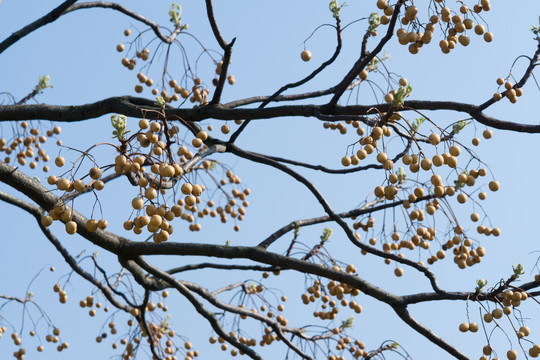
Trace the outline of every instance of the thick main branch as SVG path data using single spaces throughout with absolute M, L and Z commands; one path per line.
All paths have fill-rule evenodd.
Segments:
M 49 120 L 59 122 L 74 122 L 92 119 L 108 114 L 120 114 L 131 117 L 141 117 L 150 110 L 161 111 L 152 100 L 137 97 L 124 96 L 108 98 L 97 102 L 81 105 L 66 106 L 41 104 L 33 105 L 12 105 L 0 106 L 0 122 L 20 120 Z M 182 108 L 176 109 L 168 108 L 164 110 L 166 117 L 172 120 L 181 118 L 185 121 L 196 122 L 207 119 L 226 120 L 231 120 L 247 118 L 254 120 L 269 119 L 287 117 L 312 117 L 318 114 L 335 115 L 353 115 L 362 116 L 389 111 L 391 105 L 387 104 L 336 106 L 331 109 L 324 105 L 288 105 L 257 109 L 235 108 L 228 108 L 218 105 L 214 105 L 197 108 Z M 444 101 L 409 100 L 404 102 L 402 112 L 417 110 L 447 110 L 466 113 L 479 122 L 487 126 L 499 129 L 529 133 L 540 133 L 540 125 L 535 125 L 505 121 L 491 117 L 482 112 L 479 106 L 464 103 Z

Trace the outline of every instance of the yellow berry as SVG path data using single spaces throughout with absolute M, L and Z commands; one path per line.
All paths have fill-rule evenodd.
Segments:
M 307 62 L 311 59 L 311 55 L 312 56 L 310 51 L 306 50 L 305 50 L 303 51 L 302 51 L 301 55 L 301 59 L 306 62 Z
M 74 234 L 77 230 L 77 224 L 73 221 L 68 221 L 65 226 L 67 234 Z

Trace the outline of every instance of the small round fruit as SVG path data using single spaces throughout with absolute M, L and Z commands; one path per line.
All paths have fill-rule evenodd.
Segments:
M 97 180 L 101 177 L 102 173 L 102 171 L 97 167 L 92 167 L 89 172 L 90 177 L 95 180 Z
M 487 129 L 483 131 L 483 136 L 485 139 L 489 139 L 491 138 L 493 134 L 491 130 L 489 129 Z
M 47 227 L 51 225 L 53 221 L 53 219 L 52 217 L 47 215 L 48 216 L 43 216 L 41 220 L 41 224 L 45 227 Z
M 194 184 L 191 193 L 195 196 L 200 196 L 202 193 L 203 189 L 200 185 L 196 184 Z
M 149 121 L 146 119 L 141 119 L 140 121 L 139 119 L 138 125 L 140 129 L 147 129 L 149 126 Z
M 523 327 L 520 327 L 519 331 L 523 333 L 525 337 L 526 336 L 530 335 L 530 328 L 526 326 L 521 326 Z
M 397 267 L 394 271 L 394 274 L 398 277 L 399 277 L 403 276 L 404 272 L 404 270 L 403 269 L 398 267 L 398 269 Z
M 428 139 L 431 144 L 436 146 L 437 145 L 440 143 L 441 139 L 440 140 L 440 135 L 439 135 L 435 133 L 431 133 Z
M 352 158 L 348 156 L 344 156 L 341 160 L 342 165 L 345 166 L 350 166 L 352 162 L 351 159 Z
M 459 325 L 459 331 L 463 332 L 467 332 L 469 329 L 469 324 L 464 322 Z
M 95 190 L 99 191 L 103 189 L 104 187 L 104 182 L 100 180 L 96 181 L 95 181 L 93 185 Z
M 481 35 L 484 34 L 485 30 L 484 26 L 480 24 L 479 24 L 474 27 L 474 31 L 477 35 Z
M 119 44 L 116 46 L 116 50 L 119 52 L 123 52 L 125 50 L 125 46 L 123 44 Z
M 145 190 L 145 197 L 150 200 L 152 200 L 156 198 L 157 197 L 157 193 L 156 189 L 150 187 Z
M 306 62 L 310 61 L 312 55 L 310 51 L 306 50 L 305 50 L 303 51 L 302 51 L 301 55 L 301 59 Z
M 461 150 L 459 146 L 458 145 L 454 145 L 450 147 L 450 154 L 453 156 L 459 156 L 461 152 Z
M 507 358 L 510 360 L 516 360 L 518 356 L 518 354 L 516 350 L 509 350 L 507 353 Z
M 163 166 L 160 170 L 160 175 L 163 177 L 173 177 L 175 173 L 175 169 L 174 167 L 170 165 L 165 165 L 167 166 Z
M 89 232 L 93 232 L 97 230 L 98 226 L 98 221 L 94 219 L 88 219 L 86 223 L 86 227 Z
M 190 195 L 193 190 L 193 186 L 189 183 L 184 183 L 181 188 L 181 192 L 185 195 Z
M 65 226 L 66 230 L 67 233 L 71 235 L 75 233 L 77 230 L 77 224 L 73 221 L 68 221 Z
M 144 202 L 142 198 L 141 197 L 137 197 L 132 200 L 132 207 L 136 210 L 141 210 L 143 208 L 144 204 Z
M 65 164 L 65 160 L 62 156 L 58 156 L 55 160 L 55 164 L 56 166 L 61 167 Z
M 151 131 L 155 133 L 159 132 L 161 128 L 161 124 L 158 122 L 152 122 L 152 124 L 150 126 Z
M 100 219 L 98 222 L 98 228 L 102 230 L 106 229 L 108 225 L 108 222 L 104 219 Z
M 201 131 L 197 134 L 197 138 L 201 139 L 203 141 L 207 140 L 208 136 L 208 135 L 205 131 Z
M 368 71 L 364 70 L 362 70 L 359 75 L 360 79 L 362 80 L 366 80 L 368 77 Z
M 501 308 L 497 308 L 492 311 L 493 318 L 498 319 L 499 319 L 503 316 L 503 312 Z
M 491 181 L 489 184 L 489 189 L 492 191 L 497 191 L 500 187 L 500 185 L 498 181 Z
M 202 146 L 203 145 L 203 141 L 199 138 L 194 138 L 192 141 L 192 145 L 196 148 L 198 148 Z

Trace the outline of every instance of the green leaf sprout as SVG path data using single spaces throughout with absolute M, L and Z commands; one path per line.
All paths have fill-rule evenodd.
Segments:
M 427 120 L 423 117 L 421 117 L 416 119 L 415 120 L 411 126 L 414 132 L 417 132 L 420 127 L 425 120 Z
M 53 86 L 49 84 L 50 80 L 50 75 L 43 75 L 45 76 L 40 76 L 39 79 L 38 83 L 35 88 L 35 92 L 37 93 L 41 93 L 42 91 L 43 90 L 47 88 L 53 88 Z
M 114 129 L 113 133 L 114 137 L 116 137 L 120 140 L 125 140 L 125 135 L 130 131 L 126 131 L 126 126 L 127 120 L 126 116 L 122 115 L 112 115 L 111 118 L 111 123 Z
M 476 281 L 477 287 L 476 285 L 475 291 L 477 294 L 481 292 L 486 285 L 487 285 L 488 281 L 484 279 L 480 279 Z
M 456 135 L 457 134 L 462 130 L 466 127 L 465 126 L 471 123 L 471 121 L 461 120 L 454 124 L 453 127 L 453 131 Z
M 410 83 L 406 86 L 400 86 L 394 96 L 393 106 L 398 107 L 402 106 L 405 99 L 406 98 L 410 95 L 412 91 L 412 87 Z
M 518 264 L 516 267 L 512 266 L 514 273 L 513 275 L 514 279 L 517 279 L 519 276 L 524 274 L 524 268 L 522 264 Z
M 397 174 L 400 185 L 401 184 L 405 182 L 407 176 L 405 172 L 403 167 L 399 167 L 398 170 Z
M 163 97 L 161 96 L 157 96 L 156 99 L 156 106 L 160 107 L 160 108 L 164 109 L 166 105 L 166 103 Z
M 352 316 L 347 319 L 348 320 L 342 321 L 341 328 L 353 328 L 354 316 Z
M 180 17 L 182 10 L 182 9 L 180 5 L 176 3 L 172 3 L 169 11 L 170 21 L 176 26 L 174 27 L 179 27 L 181 23 L 181 19 Z
M 333 232 L 334 231 L 330 228 L 326 228 L 323 230 L 323 234 L 320 238 L 322 242 L 326 242 L 331 236 Z
M 376 12 L 372 13 L 371 13 L 369 17 L 369 29 L 367 29 L 371 32 L 375 30 L 380 24 L 380 15 Z
M 329 8 L 332 13 L 334 18 L 338 18 L 341 10 L 344 7 L 348 5 L 345 3 L 338 5 L 338 4 L 337 0 L 331 0 L 329 6 Z

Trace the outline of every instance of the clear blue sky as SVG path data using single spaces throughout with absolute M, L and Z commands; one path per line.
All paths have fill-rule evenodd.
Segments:
M 53 87 L 37 98 L 38 102 L 53 104 L 81 104 L 119 95 L 134 95 L 135 74 L 122 67 L 116 45 L 127 40 L 122 31 L 127 28 L 146 30 L 144 26 L 112 10 L 92 9 L 69 14 L 23 39 L 0 55 L 0 92 L 8 91 L 18 100 L 32 90 L 40 76 L 50 74 Z M 318 25 L 333 22 L 326 1 L 215 1 L 216 18 L 227 41 L 237 37 L 230 69 L 238 84 L 224 88 L 223 102 L 273 92 L 285 83 L 302 78 L 329 57 L 334 50 L 335 40 L 331 27 L 320 28 L 304 45 L 314 55 L 308 64 L 300 60 L 303 43 Z M 23 333 L 29 359 L 95 359 L 120 354 L 111 348 L 111 338 L 98 345 L 94 340 L 107 327 L 108 315 L 100 311 L 94 319 L 77 305 L 91 290 L 90 286 L 73 275 L 67 287 L 69 303 L 61 306 L 51 288 L 58 282 L 65 284 L 70 269 L 40 233 L 31 216 L 4 203 L 0 207 L 3 249 L 0 253 L 0 294 L 23 297 L 31 278 L 45 268 L 30 288 L 40 305 L 62 331 L 62 340 L 70 342 L 70 349 L 59 354 L 48 342 L 44 354 L 36 355 L 37 339 L 28 337 L 31 326 L 29 315 L 24 315 L 20 305 L 9 304 L 0 310 L 0 323 Z M 537 46 L 529 29 L 538 23 L 540 3 L 536 0 L 494 3 L 490 12 L 483 15 L 496 39 L 489 45 L 473 34 L 470 47 L 457 49 L 449 55 L 441 54 L 437 45 L 441 34 L 436 34 L 433 42 L 414 57 L 393 38 L 385 52 L 391 56 L 386 65 L 391 72 L 409 79 L 414 88 L 412 99 L 461 101 L 476 104 L 486 101 L 497 90 L 496 77 L 506 77 L 515 58 L 532 54 Z M 450 257 L 432 267 L 442 286 L 450 290 L 473 291 L 476 279 L 487 278 L 490 285 L 510 275 L 511 266 L 521 262 L 529 276 L 538 255 L 531 252 L 540 249 L 537 229 L 539 197 L 535 187 L 540 172 L 537 159 L 539 136 L 495 131 L 493 138 L 474 149 L 502 186 L 483 203 L 491 223 L 503 230 L 500 238 L 481 238 L 488 254 L 482 263 L 470 269 L 457 271 Z M 177 227 L 174 240 L 240 245 L 256 244 L 278 228 L 294 220 L 323 215 L 323 210 L 303 186 L 269 169 L 226 156 L 215 158 L 230 165 L 252 191 L 248 213 L 237 234 L 231 224 L 214 226 L 211 222 L 203 223 L 207 230 L 195 235 Z M 253 122 L 237 142 L 244 149 L 340 168 L 340 159 L 357 137 L 351 132 L 345 136 L 322 129 L 321 123 L 313 119 L 287 118 Z M 357 316 L 351 333 L 374 349 L 387 338 L 401 343 L 414 359 L 450 357 L 399 321 L 391 309 L 364 296 L 358 296 L 365 312 Z M 343 234 L 334 226 L 334 233 L 328 246 L 336 258 L 356 265 L 362 277 L 398 295 L 429 290 L 429 283 L 409 269 L 403 278 L 395 279 L 392 267 L 350 251 Z M 411 307 L 411 314 L 475 359 L 481 356 L 484 334 L 460 334 L 457 326 L 468 319 L 465 304 L 447 302 Z M 336 211 L 347 211 L 362 202 L 383 179 L 383 173 L 373 172 L 342 176 L 300 170 L 316 184 Z M 172 297 L 168 304 L 175 329 L 192 341 L 204 359 L 222 355 L 216 346 L 207 344 L 212 329 L 180 297 Z M 51 10 L 58 2 L 4 0 L 0 4 L 0 40 Z M 344 47 L 339 60 L 301 92 L 334 86 L 355 60 L 366 25 L 365 19 L 350 26 L 343 34 Z M 540 93 L 535 81 L 529 81 L 516 105 L 503 101 L 488 110 L 488 114 L 504 120 L 540 124 L 536 106 Z M 85 149 L 97 142 L 112 140 L 109 116 L 80 123 L 63 125 L 62 140 L 66 146 Z M 122 179 L 106 189 L 100 199 L 111 228 L 127 235 L 120 227 L 130 213 L 128 206 L 135 193 Z M 289 298 L 285 313 L 292 325 L 317 324 L 316 320 L 308 317 L 315 309 L 299 304 L 299 288 L 305 283 L 301 275 L 271 279 L 266 286 L 281 289 Z M 192 33 L 209 49 L 220 49 L 211 34 L 202 1 L 183 3 L 182 19 Z M 169 26 L 169 1 L 121 1 L 127 7 L 164 26 Z M 218 277 L 208 270 L 182 278 L 214 289 L 227 282 L 243 281 L 246 275 L 232 272 Z M 344 25 L 376 11 L 375 2 L 352 2 L 341 12 Z M 79 237 L 68 237 L 55 225 L 60 240 L 75 254 L 91 255 L 96 249 Z M 180 37 L 194 65 L 202 49 L 191 37 Z M 206 56 L 197 63 L 198 75 L 209 84 L 214 70 Z M 469 145 L 472 137 L 479 136 L 485 127 L 479 123 L 461 132 L 459 140 Z M 302 241 L 311 245 L 317 242 L 323 226 L 302 230 Z M 10 358 L 16 348 L 6 334 L 0 341 L 0 358 Z M 442 127 L 460 119 L 461 114 L 429 114 Z M 171 53 L 169 72 L 180 75 L 182 64 L 179 50 Z M 369 87 L 362 87 L 357 102 L 370 105 L 375 102 Z M 158 259 L 164 267 L 194 263 L 198 259 Z M 529 304 L 523 310 L 530 326 L 538 319 L 538 308 Z M 504 335 L 496 332 L 494 344 L 500 344 L 498 357 L 503 357 L 509 345 Z M 119 270 L 112 257 L 99 253 L 110 274 Z M 467 219 L 472 210 L 470 206 L 454 206 L 457 216 Z M 165 54 L 159 54 L 151 71 L 157 80 Z M 78 210 L 89 217 L 92 199 L 81 201 Z M 478 304 L 469 304 L 470 319 L 479 323 Z M 261 352 L 266 358 L 282 357 L 283 353 L 263 348 Z M 1 123 L 0 136 L 11 135 L 12 124 Z M 513 70 L 518 78 L 526 63 L 522 58 Z M 126 315 L 116 314 L 115 322 L 125 324 Z M 75 153 L 61 150 L 66 159 L 74 160 Z M 49 331 L 43 323 L 37 328 L 43 337 Z M 128 119 L 130 128 L 135 131 L 137 119 Z M 49 152 L 53 157 L 59 150 L 50 144 Z M 93 270 L 91 260 L 84 261 L 85 269 Z M 288 236 L 275 250 L 287 247 Z M 380 74 L 371 78 L 384 86 Z M 29 172 L 45 181 L 44 173 Z M 349 316 L 343 313 L 335 325 Z M 251 274 L 251 279 L 260 280 L 259 274 Z M 103 151 L 96 154 L 111 156 L 111 152 Z M 47 270 L 53 264 L 57 270 L 52 273 Z M 146 88 L 143 96 L 152 97 Z M 420 14 L 425 11 L 419 1 Z

